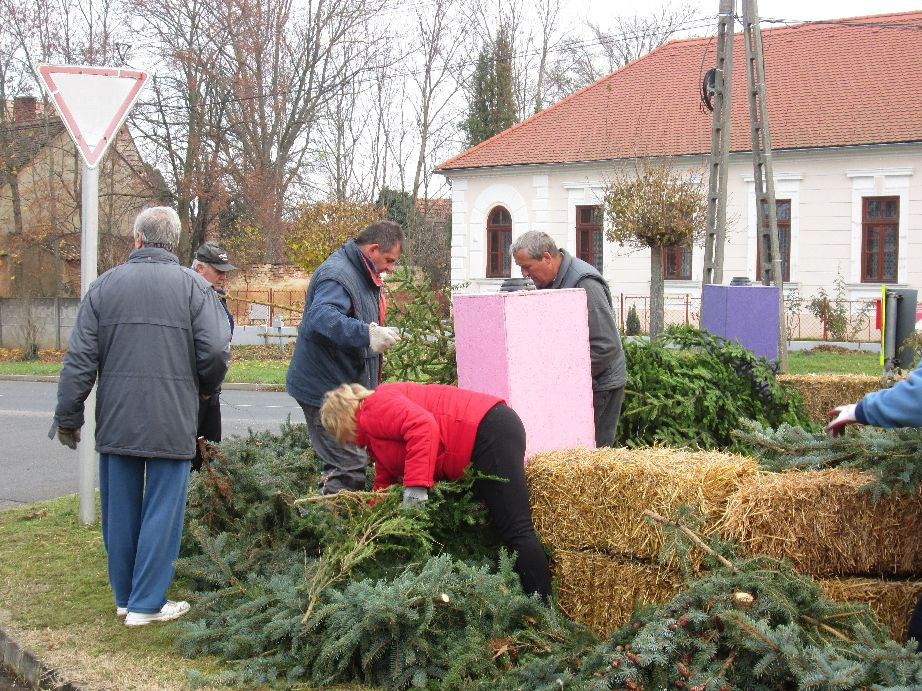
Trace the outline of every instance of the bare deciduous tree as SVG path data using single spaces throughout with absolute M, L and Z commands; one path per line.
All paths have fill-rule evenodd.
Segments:
M 186 260 L 191 260 L 192 253 L 216 222 L 228 199 L 225 170 L 221 157 L 228 131 L 226 119 L 228 93 L 216 76 L 215 67 L 220 52 L 227 39 L 212 2 L 208 0 L 131 0 L 135 14 L 145 29 L 149 42 L 144 48 L 155 69 L 151 87 L 133 117 L 158 165 L 163 171 L 173 192 L 183 231 L 178 254 Z
M 696 16 L 696 8 L 688 3 L 673 4 L 668 0 L 661 6 L 650 10 L 647 14 L 617 17 L 609 27 L 591 20 L 585 20 L 582 33 L 567 38 L 562 43 L 556 59 L 549 69 L 549 91 L 558 99 L 587 85 L 641 57 L 668 41 L 678 32 L 691 27 L 691 20 Z
M 650 312 L 650 337 L 655 336 L 664 329 L 664 304 L 663 249 L 670 247 L 687 247 L 704 236 L 707 208 L 706 192 L 697 176 L 676 171 L 669 162 L 644 160 L 635 172 L 617 174 L 606 189 L 604 197 L 605 214 L 608 221 L 606 233 L 607 239 L 620 244 L 641 248 L 649 248 L 651 252 Z

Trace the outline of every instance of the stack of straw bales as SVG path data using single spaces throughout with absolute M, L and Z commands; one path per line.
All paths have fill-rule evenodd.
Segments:
M 881 389 L 881 377 L 861 375 L 837 375 L 807 374 L 805 375 L 779 375 L 778 381 L 796 390 L 802 398 L 805 410 L 810 418 L 818 424 L 825 424 L 828 420 L 828 411 L 839 405 L 856 402 L 869 392 Z
M 644 509 L 671 516 L 680 505 L 696 505 L 706 521 L 698 530 L 706 534 L 714 533 L 722 519 L 727 502 L 745 480 L 757 474 L 757 463 L 742 456 L 717 452 L 690 452 L 658 447 L 638 450 L 622 449 L 574 450 L 543 453 L 532 457 L 526 467 L 535 525 L 547 545 L 553 549 L 552 568 L 558 583 L 559 604 L 567 615 L 603 634 L 628 621 L 634 602 L 645 604 L 669 600 L 681 581 L 676 568 L 660 567 L 655 561 L 666 540 L 662 530 L 643 516 Z
M 888 496 L 875 503 L 870 493 L 860 490 L 873 478 L 864 472 L 842 469 L 815 471 L 758 474 L 743 484 L 730 500 L 720 532 L 750 552 L 789 560 L 799 572 L 817 578 L 833 599 L 866 601 L 890 628 L 891 636 L 901 641 L 921 583 L 910 579 L 922 573 L 922 552 L 917 545 L 922 531 L 922 496 Z
M 535 525 L 546 545 L 552 549 L 552 571 L 557 581 L 559 606 L 567 615 L 603 635 L 627 622 L 634 605 L 669 601 L 682 585 L 676 562 L 657 563 L 656 559 L 666 539 L 661 527 L 644 518 L 647 509 L 670 517 L 680 505 L 697 505 L 705 522 L 696 529 L 704 535 L 718 532 L 750 552 L 789 560 L 799 572 L 815 577 L 833 599 L 868 602 L 896 640 L 902 640 L 915 600 L 922 590 L 922 556 L 917 544 L 922 530 L 922 495 L 890 496 L 876 503 L 862 488 L 872 478 L 858 471 L 833 469 L 807 472 L 764 473 L 752 459 L 720 452 L 693 452 L 661 448 L 576 450 L 541 453 L 529 459 L 526 470 Z M 697 569 L 702 555 L 695 551 L 689 566 Z

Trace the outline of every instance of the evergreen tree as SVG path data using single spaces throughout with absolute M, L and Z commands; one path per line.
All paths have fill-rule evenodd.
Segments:
M 483 47 L 479 53 L 469 92 L 470 100 L 468 115 L 461 125 L 466 137 L 466 142 L 469 147 L 480 143 L 515 124 L 517 111 L 512 72 L 512 43 L 509 31 L 502 27 L 498 32 L 494 43 Z
M 398 223 L 405 229 L 408 223 L 411 219 L 411 215 L 415 210 L 413 195 L 409 192 L 394 189 L 386 186 L 381 189 L 376 202 L 377 206 L 386 210 L 386 218 Z

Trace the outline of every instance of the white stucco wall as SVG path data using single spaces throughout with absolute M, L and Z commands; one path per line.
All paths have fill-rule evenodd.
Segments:
M 880 284 L 860 282 L 861 200 L 863 196 L 896 196 L 900 197 L 899 287 L 922 288 L 922 145 L 891 145 L 877 147 L 773 153 L 776 198 L 791 200 L 791 277 L 785 289 L 809 298 L 821 287 L 831 294 L 837 275 L 843 276 L 851 300 L 872 297 L 880 294 Z M 570 164 L 456 172 L 450 175 L 453 202 L 452 283 L 466 285 L 464 292 L 488 292 L 497 290 L 503 279 L 486 279 L 486 221 L 488 212 L 496 205 L 506 206 L 513 219 L 513 239 L 528 230 L 546 230 L 565 250 L 576 251 L 575 206 L 599 203 L 606 183 L 616 169 L 614 165 Z M 751 158 L 747 155 L 732 155 L 728 178 L 728 228 L 723 275 L 725 284 L 735 275 L 756 279 L 756 231 L 754 185 Z M 625 248 L 606 241 L 603 254 L 603 272 L 615 294 L 644 295 L 649 293 L 650 264 L 649 251 Z M 700 294 L 704 248 L 693 248 L 692 281 L 666 281 L 666 295 Z M 675 166 L 706 174 L 706 159 L 702 156 L 674 160 Z M 513 264 L 512 276 L 520 275 Z

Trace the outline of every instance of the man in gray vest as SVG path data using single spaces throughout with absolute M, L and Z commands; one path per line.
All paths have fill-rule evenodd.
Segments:
M 581 288 L 585 290 L 587 299 L 596 447 L 612 446 L 615 440 L 627 376 L 625 358 L 615 317 L 611 295 L 607 282 L 593 266 L 557 247 L 552 237 L 546 233 L 538 231 L 528 231 L 515 240 L 510 247 L 511 258 L 520 268 L 523 276 L 532 279 L 538 289 Z
M 380 381 L 382 354 L 398 341 L 397 334 L 383 325 L 386 312 L 381 273 L 392 270 L 401 253 L 404 237 L 401 227 L 392 221 L 380 220 L 370 225 L 324 261 L 312 275 L 307 291 L 304 310 L 293 355 L 286 376 L 286 390 L 302 407 L 310 433 L 312 445 L 323 465 L 320 489 L 326 495 L 345 490 L 362 490 L 365 486 L 367 455 L 363 449 L 352 444 L 342 447 L 322 426 L 319 411 L 324 395 L 344 383 L 358 383 L 368 389 L 374 389 Z

